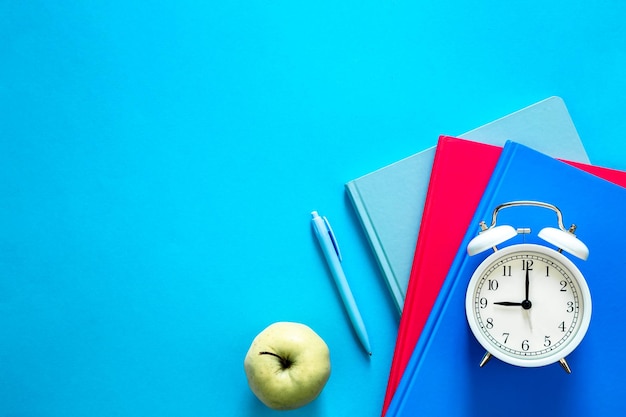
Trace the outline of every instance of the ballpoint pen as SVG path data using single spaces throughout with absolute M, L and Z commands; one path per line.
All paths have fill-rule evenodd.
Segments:
M 350 319 L 360 341 L 367 353 L 371 356 L 372 354 L 369 341 L 363 320 L 361 316 L 341 265 L 342 257 L 338 245 L 331 227 L 326 217 L 319 216 L 317 211 L 312 211 L 312 224 L 319 242 L 329 266 Z

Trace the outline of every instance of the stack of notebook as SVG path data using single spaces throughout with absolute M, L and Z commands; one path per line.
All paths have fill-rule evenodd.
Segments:
M 620 213 L 626 200 L 626 190 L 617 184 L 626 185 L 626 173 L 589 165 L 584 149 L 562 100 L 553 97 L 461 136 L 473 141 L 441 136 L 436 147 L 350 182 L 347 186 L 393 296 L 402 312 L 396 346 L 382 412 L 390 416 L 440 413 L 447 415 L 497 415 L 510 408 L 530 407 L 526 411 L 581 415 L 589 414 L 599 402 L 608 412 L 624 402 L 612 382 L 617 382 L 622 366 L 619 359 L 620 345 L 626 338 L 621 333 L 620 314 L 610 314 L 618 305 L 622 283 L 616 276 L 622 266 L 621 229 L 626 223 Z M 590 248 L 590 260 L 579 266 L 587 277 L 594 301 L 594 314 L 588 335 L 572 356 L 572 376 L 553 366 L 527 370 L 498 362 L 479 369 L 480 347 L 471 334 L 464 314 L 464 295 L 471 272 L 482 259 L 467 258 L 466 243 L 477 234 L 479 220 L 489 219 L 494 206 L 507 201 L 529 199 L 546 201 L 557 205 L 580 226 L 577 234 Z M 407 207 L 406 199 L 413 191 L 415 195 Z M 508 140 L 504 148 L 480 142 L 502 145 Z M 553 400 L 563 395 L 562 402 Z

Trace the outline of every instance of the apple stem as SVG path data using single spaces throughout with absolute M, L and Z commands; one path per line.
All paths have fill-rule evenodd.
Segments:
M 286 369 L 290 368 L 293 363 L 293 361 L 288 358 L 284 357 L 272 352 L 271 352 L 264 351 L 259 353 L 259 355 L 270 355 L 275 357 L 278 358 L 282 368 Z

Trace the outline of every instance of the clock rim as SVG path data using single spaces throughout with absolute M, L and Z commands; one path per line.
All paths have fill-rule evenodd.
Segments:
M 482 347 L 495 357 L 509 364 L 524 367 L 538 367 L 553 364 L 566 357 L 578 347 L 586 334 L 590 324 L 592 312 L 592 301 L 590 289 L 584 276 L 580 270 L 571 260 L 561 253 L 549 247 L 531 243 L 524 243 L 508 246 L 498 250 L 488 256 L 478 265 L 468 283 L 466 292 L 465 305 L 466 319 L 474 336 Z M 554 258 L 570 271 L 573 277 L 579 284 L 582 303 L 584 308 L 580 320 L 580 326 L 577 332 L 566 341 L 564 346 L 556 351 L 537 358 L 524 358 L 517 356 L 513 356 L 495 347 L 482 332 L 473 314 L 474 304 L 474 293 L 477 282 L 489 265 L 493 263 L 494 259 L 506 256 L 514 252 L 538 252 Z

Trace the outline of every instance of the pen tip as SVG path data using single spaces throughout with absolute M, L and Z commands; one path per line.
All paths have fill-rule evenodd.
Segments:
M 318 212 L 316 211 L 312 211 L 311 214 L 313 218 L 318 217 Z

